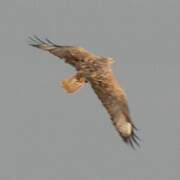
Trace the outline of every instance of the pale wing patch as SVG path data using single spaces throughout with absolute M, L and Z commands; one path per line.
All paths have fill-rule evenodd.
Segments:
M 86 79 L 82 77 L 80 79 L 77 75 L 76 73 L 75 75 L 74 75 L 71 77 L 66 79 L 61 82 L 61 87 L 63 87 L 67 93 L 73 93 L 79 89 L 79 88 L 85 84 L 86 80 Z
M 123 137 L 127 137 L 131 136 L 132 132 L 132 128 L 133 128 L 131 123 L 127 122 L 126 117 L 123 115 L 122 114 L 115 124 L 116 127 L 120 133 Z

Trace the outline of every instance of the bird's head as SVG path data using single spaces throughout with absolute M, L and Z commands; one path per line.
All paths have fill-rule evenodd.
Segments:
M 105 57 L 104 60 L 108 63 L 106 64 L 110 65 L 114 64 L 114 60 L 110 57 Z

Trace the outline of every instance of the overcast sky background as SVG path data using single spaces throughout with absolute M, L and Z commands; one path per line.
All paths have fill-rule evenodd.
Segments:
M 180 62 L 180 2 L 176 0 L 123 0 L 119 1 L 99 0 L 54 0 L 50 1 L 40 0 L 6 0 L 0 2 L 0 80 L 1 84 L 0 103 L 0 145 L 0 179 L 7 180 L 13 179 L 22 180 L 67 180 L 72 179 L 85 180 L 115 180 L 119 179 L 128 180 L 149 180 L 156 179 L 161 180 L 180 179 L 180 119 L 179 115 L 180 109 Z M 121 85 L 126 91 L 133 120 L 136 126 L 140 129 L 137 133 L 142 140 L 140 149 L 134 150 L 122 142 L 111 122 L 107 113 L 88 84 L 72 95 L 66 94 L 59 86 L 60 81 L 72 75 L 76 71 L 56 57 L 27 45 L 27 37 L 35 34 L 41 38 L 47 38 L 59 44 L 74 45 L 80 45 L 97 55 L 113 57 L 116 62 L 113 66 L 113 71 Z

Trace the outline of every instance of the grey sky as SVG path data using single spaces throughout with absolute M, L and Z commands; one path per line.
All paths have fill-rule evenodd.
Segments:
M 103 0 L 93 0 L 89 1 L 81 0 L 54 0 L 50 1 L 40 0 L 12 0 L 1 1 L 0 10 L 0 50 L 0 80 L 1 84 L 0 103 L 1 108 L 0 119 L 0 177 L 4 180 L 14 179 L 21 180 L 67 180 L 72 179 L 85 180 L 110 180 L 120 179 L 127 180 L 147 180 L 156 179 L 161 180 L 180 179 L 180 143 L 179 139 L 180 135 L 179 127 L 180 123 L 179 115 L 180 99 L 179 95 L 180 89 L 179 79 L 180 75 L 180 2 L 175 0 L 138 0 L 134 1 L 130 0 L 113 1 Z M 142 140 L 140 149 L 134 150 L 124 144 L 115 130 L 107 113 L 90 87 L 86 85 L 76 93 L 71 95 L 65 93 L 59 86 L 59 82 L 75 73 L 74 69 L 57 58 L 45 52 L 38 50 L 27 45 L 27 37 L 35 34 L 42 38 L 47 38 L 59 44 L 80 45 L 97 55 L 113 57 L 116 62 L 113 66 L 113 71 L 121 85 L 125 89 L 128 96 L 130 109 L 134 123 L 139 128 L 138 135 Z

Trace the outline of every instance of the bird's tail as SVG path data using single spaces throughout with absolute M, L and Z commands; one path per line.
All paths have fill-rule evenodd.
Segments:
M 72 76 L 71 77 L 66 79 L 61 82 L 61 87 L 63 87 L 66 92 L 69 93 L 73 93 L 75 92 L 86 83 L 86 78 L 82 77 L 80 77 L 79 79 L 78 74 L 76 74 Z

